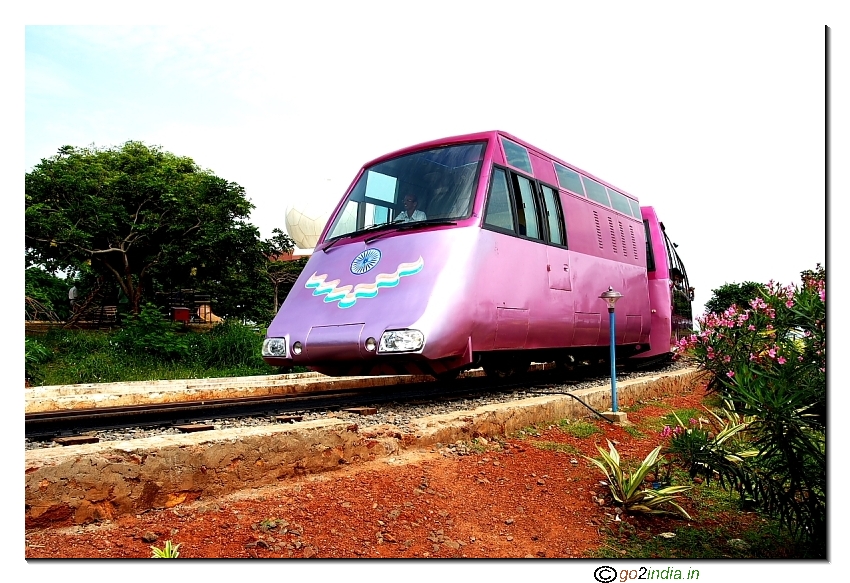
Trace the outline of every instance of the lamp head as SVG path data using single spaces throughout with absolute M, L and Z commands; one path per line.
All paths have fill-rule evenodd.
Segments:
M 619 299 L 623 297 L 621 293 L 614 291 L 612 287 L 609 286 L 608 290 L 602 293 L 599 298 L 604 300 L 608 305 L 609 310 L 613 311 L 616 303 Z

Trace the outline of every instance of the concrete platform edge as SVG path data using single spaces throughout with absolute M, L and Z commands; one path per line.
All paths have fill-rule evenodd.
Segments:
M 158 508 L 169 508 L 203 498 L 213 498 L 246 489 L 266 486 L 298 476 L 326 472 L 342 466 L 390 456 L 404 449 L 426 448 L 475 438 L 505 436 L 534 424 L 589 417 L 593 414 L 575 399 L 562 395 L 549 395 L 483 407 L 472 410 L 421 418 L 410 432 L 391 425 L 358 428 L 356 421 L 333 419 L 263 427 L 233 429 L 27 451 L 25 458 L 25 519 L 26 527 L 83 524 Z M 686 369 L 645 379 L 618 382 L 618 404 L 623 409 L 640 400 L 673 395 L 690 390 L 703 374 L 693 369 Z M 611 409 L 610 387 L 605 385 L 572 393 L 597 411 Z

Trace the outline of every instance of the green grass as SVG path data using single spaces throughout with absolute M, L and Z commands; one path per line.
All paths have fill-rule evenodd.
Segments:
M 641 438 L 646 437 L 644 433 L 634 425 L 625 425 L 623 427 L 624 431 L 633 437 L 637 438 Z
M 746 528 L 740 527 L 734 519 L 736 513 L 742 512 L 738 495 L 726 491 L 716 482 L 695 485 L 684 495 L 695 503 L 692 521 L 677 520 L 662 527 L 646 525 L 652 523 L 636 519 L 618 522 L 610 521 L 601 528 L 606 537 L 603 546 L 588 555 L 594 558 L 649 559 L 788 559 L 818 558 L 816 554 L 796 544 L 788 531 L 781 528 L 777 520 L 758 514 L 752 525 Z M 701 519 L 707 520 L 721 513 L 726 513 L 733 518 L 720 524 L 701 524 Z M 689 482 L 688 474 L 677 469 L 673 474 L 673 484 L 685 484 Z M 671 538 L 662 537 L 661 532 L 672 532 L 675 536 Z
M 642 559 L 757 559 L 810 558 L 813 557 L 799 557 L 793 542 L 787 534 L 779 530 L 775 522 L 765 521 L 760 527 L 742 532 L 736 532 L 724 526 L 701 528 L 684 525 L 675 527 L 671 532 L 676 536 L 672 538 L 664 538 L 658 533 L 647 533 L 643 536 L 636 532 L 610 531 L 604 546 L 590 554 L 596 558 Z
M 602 433 L 602 430 L 593 423 L 586 421 L 574 421 L 562 420 L 559 424 L 559 426 L 563 432 L 578 438 L 583 439 L 588 437 L 597 433 Z
M 535 448 L 543 450 L 565 453 L 572 455 L 581 455 L 581 453 L 578 449 L 571 445 L 562 443 L 546 441 L 534 441 L 530 444 Z
M 663 417 L 647 419 L 640 424 L 641 428 L 651 433 L 659 432 L 667 425 L 672 427 L 679 426 L 673 413 L 687 426 L 691 418 L 698 419 L 701 417 L 707 418 L 708 414 L 705 410 L 692 408 L 684 408 L 680 409 L 676 409 Z
M 183 350 L 171 357 L 158 356 L 147 350 L 136 349 L 126 343 L 126 332 L 122 337 L 122 331 L 54 330 L 37 339 L 37 348 L 46 350 L 45 354 L 31 350 L 36 344 L 28 343 L 27 373 L 35 385 L 51 385 L 181 379 L 232 377 L 277 374 L 279 370 L 266 364 L 260 356 L 263 335 L 248 327 L 237 323 L 219 326 L 208 332 L 185 332 L 176 336 Z M 298 367 L 293 372 L 302 372 L 306 369 Z

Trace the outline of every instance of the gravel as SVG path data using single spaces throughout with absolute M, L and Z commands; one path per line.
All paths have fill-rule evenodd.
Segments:
M 410 428 L 411 421 L 422 417 L 474 409 L 485 405 L 508 402 L 548 394 L 560 394 L 597 386 L 608 381 L 610 375 L 589 377 L 579 382 L 570 382 L 566 384 L 549 384 L 533 385 L 456 397 L 441 397 L 428 402 L 418 401 L 414 403 L 390 402 L 375 404 L 378 413 L 371 415 L 363 415 L 342 411 L 314 411 L 292 412 L 287 415 L 302 416 L 303 421 L 333 418 L 356 421 L 361 428 L 375 425 L 388 424 L 394 425 L 403 431 Z M 89 431 L 84 434 L 96 437 L 101 441 L 122 441 L 154 436 L 183 434 L 176 427 L 153 427 L 149 428 L 131 428 L 116 430 Z M 237 418 L 214 418 L 198 421 L 222 429 L 270 425 L 280 423 L 270 417 L 241 417 Z M 624 373 L 618 372 L 618 382 L 672 371 L 687 367 L 690 363 L 674 361 L 663 366 L 649 370 Z M 63 446 L 52 441 L 31 440 L 25 437 L 25 449 L 30 450 Z

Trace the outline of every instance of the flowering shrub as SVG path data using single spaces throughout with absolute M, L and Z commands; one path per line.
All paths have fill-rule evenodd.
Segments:
M 752 298 L 747 306 L 733 305 L 719 314 L 708 314 L 699 319 L 701 332 L 681 339 L 676 352 L 693 356 L 702 368 L 713 374 L 708 388 L 722 396 L 728 410 L 740 415 L 752 417 L 745 434 L 758 455 L 748 462 L 745 476 L 727 476 L 732 483 L 743 484 L 758 503 L 766 510 L 779 516 L 792 531 L 810 541 L 825 541 L 826 468 L 825 445 L 826 423 L 826 325 L 825 270 L 819 263 L 816 269 L 803 272 L 801 286 L 783 286 L 773 282 L 767 284 L 759 297 Z M 721 464 L 717 464 L 712 471 L 725 472 Z
M 663 452 L 671 457 L 672 461 L 686 468 L 692 478 L 699 476 L 703 477 L 708 481 L 715 478 L 715 471 L 723 487 L 736 489 L 744 500 L 750 498 L 748 492 L 752 490 L 748 472 L 747 461 L 758 454 L 742 436 L 753 420 L 749 418 L 742 419 L 740 415 L 728 409 L 725 411 L 726 421 L 715 413 L 706 409 L 713 419 L 690 419 L 687 427 L 674 412 L 673 415 L 679 424 L 675 427 L 665 426 L 660 434 L 662 438 L 667 440 L 667 445 Z

